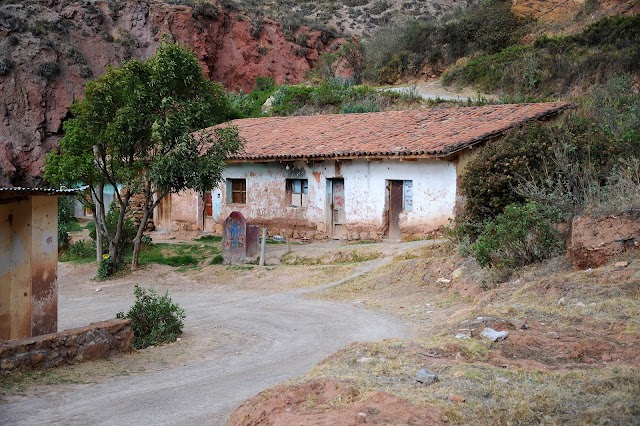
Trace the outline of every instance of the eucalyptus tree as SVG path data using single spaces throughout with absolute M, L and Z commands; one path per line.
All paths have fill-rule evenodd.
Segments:
M 65 136 L 61 140 L 59 150 L 48 155 L 45 167 L 45 178 L 51 183 L 68 185 L 82 183 L 89 186 L 91 196 L 85 199 L 95 214 L 97 232 L 108 240 L 109 258 L 117 268 L 121 264 L 123 254 L 120 249 L 126 212 L 132 195 L 143 194 L 142 215 L 134 241 L 132 268 L 137 268 L 141 239 L 154 209 L 168 194 L 190 189 L 200 192 L 210 190 L 218 184 L 228 156 L 240 150 L 243 145 L 236 128 L 230 126 L 194 132 L 228 120 L 233 115 L 226 93 L 222 86 L 206 79 L 198 62 L 192 53 L 176 44 L 163 40 L 154 56 L 145 61 L 131 60 L 118 67 L 110 67 L 104 75 L 87 84 L 84 97 L 71 106 L 72 118 L 64 123 Z M 105 221 L 106 211 L 103 190 L 106 184 L 116 187 L 115 198 L 119 211 L 115 229 L 109 229 Z

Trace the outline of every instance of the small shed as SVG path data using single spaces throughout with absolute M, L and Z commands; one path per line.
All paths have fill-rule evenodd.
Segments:
M 43 188 L 2 187 L 0 191 L 0 339 L 18 339 L 56 332 L 58 307 L 57 276 L 58 249 L 57 234 L 57 215 L 58 195 L 69 195 L 76 190 L 59 190 Z

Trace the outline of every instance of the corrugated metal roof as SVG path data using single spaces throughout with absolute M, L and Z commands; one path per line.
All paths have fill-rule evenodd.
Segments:
M 11 193 L 27 195 L 70 195 L 78 192 L 83 190 L 88 187 L 85 187 L 69 189 L 37 188 L 31 187 L 0 187 L 0 193 Z

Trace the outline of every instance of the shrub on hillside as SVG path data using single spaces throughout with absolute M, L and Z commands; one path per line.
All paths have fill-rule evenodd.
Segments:
M 488 224 L 472 246 L 471 251 L 473 256 L 482 267 L 504 269 L 508 269 L 522 266 L 548 258 L 558 254 L 563 250 L 564 241 L 555 224 L 560 220 L 560 213 L 555 209 L 532 202 L 525 204 L 512 204 L 506 207 L 503 212 Z
M 558 137 L 556 130 L 536 123 L 513 130 L 502 140 L 483 147 L 479 154 L 467 167 L 461 182 L 462 191 L 466 198 L 465 210 L 467 217 L 471 222 L 478 223 L 486 222 L 502 212 L 505 207 L 510 204 L 526 202 L 525 198 L 514 191 L 518 176 L 537 175 L 546 158 L 553 153 L 552 139 Z
M 603 19 L 589 26 L 582 32 L 572 35 L 553 37 L 544 36 L 538 39 L 533 46 L 513 46 L 488 55 L 476 57 L 444 74 L 443 80 L 446 84 L 475 85 L 478 89 L 489 92 L 497 91 L 508 94 L 541 96 L 546 97 L 565 94 L 576 88 L 582 89 L 601 82 L 610 80 L 614 76 L 627 73 L 637 73 L 640 69 L 640 17 L 616 17 Z
M 421 68 L 424 60 L 434 65 L 446 66 L 465 56 L 496 53 L 507 47 L 518 43 L 526 28 L 526 22 L 512 14 L 509 1 L 496 0 L 484 2 L 478 5 L 473 5 L 463 11 L 447 16 L 440 20 L 417 20 L 404 23 L 393 23 L 389 28 L 381 28 L 369 41 L 366 47 L 366 62 L 369 69 L 368 75 L 387 83 L 393 80 L 392 74 L 412 74 Z
M 127 318 L 131 319 L 134 336 L 133 346 L 137 349 L 141 349 L 153 345 L 174 342 L 182 332 L 185 316 L 184 310 L 172 301 L 167 292 L 163 295 L 159 295 L 152 289 L 145 289 L 135 285 L 134 294 L 136 299 L 134 304 L 126 314 L 120 312 L 115 316 L 118 318 Z

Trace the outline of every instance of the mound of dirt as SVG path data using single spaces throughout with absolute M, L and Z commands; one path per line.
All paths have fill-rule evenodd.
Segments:
M 395 396 L 379 391 L 369 395 L 364 395 L 355 387 L 347 382 L 324 380 L 315 380 L 302 384 L 277 387 L 260 393 L 240 406 L 231 416 L 228 425 L 254 426 L 263 425 L 284 426 L 302 424 L 309 426 L 314 425 L 342 425 L 346 426 L 364 424 L 440 425 L 445 423 L 439 408 L 430 405 L 418 406 L 409 403 Z
M 573 265 L 576 269 L 582 269 L 602 266 L 609 261 L 612 256 L 628 250 L 637 249 L 640 244 L 640 210 L 631 210 L 619 215 L 593 216 L 583 216 L 577 217 L 573 220 L 569 250 Z

